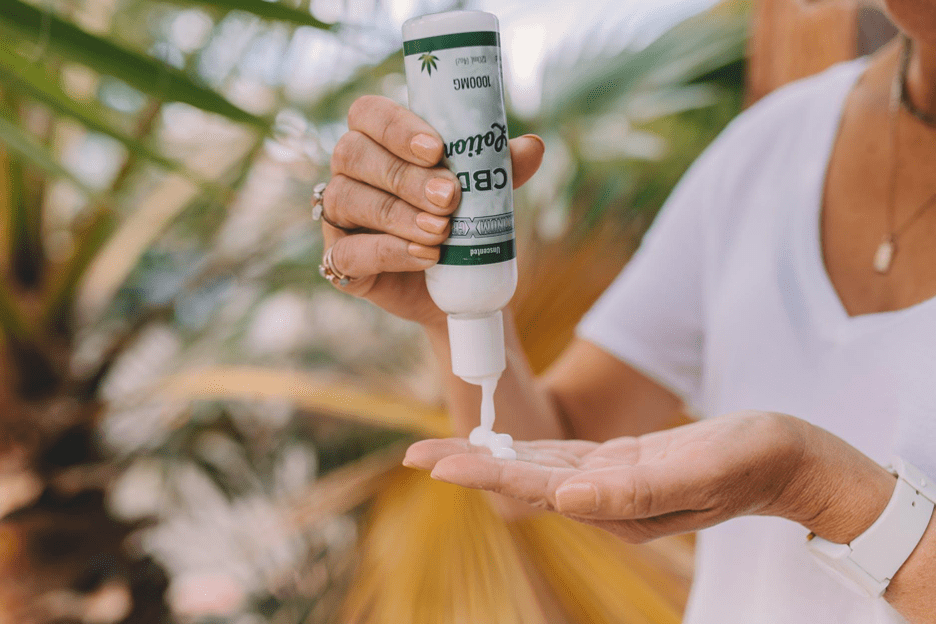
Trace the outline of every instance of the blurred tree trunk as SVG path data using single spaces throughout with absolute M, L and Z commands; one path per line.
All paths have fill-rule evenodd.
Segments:
M 858 0 L 756 0 L 752 33 L 749 45 L 749 62 L 746 104 L 752 104 L 775 89 L 788 83 L 818 73 L 833 64 L 873 52 L 892 38 L 896 30 L 886 17 L 876 9 L 860 6 Z

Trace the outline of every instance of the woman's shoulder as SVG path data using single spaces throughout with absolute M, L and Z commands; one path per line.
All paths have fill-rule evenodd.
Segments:
M 776 215 L 789 215 L 789 210 L 800 204 L 811 185 L 825 171 L 847 96 L 868 62 L 862 58 L 832 66 L 819 74 L 794 82 L 769 94 L 735 118 L 692 167 L 691 177 L 699 183 L 694 194 L 705 209 L 709 244 L 714 259 L 727 257 L 727 250 L 750 223 L 765 228 L 765 233 L 777 224 Z

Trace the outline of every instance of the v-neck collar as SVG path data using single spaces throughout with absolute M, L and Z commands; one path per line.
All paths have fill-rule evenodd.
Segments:
M 839 106 L 832 110 L 826 109 L 810 120 L 816 129 L 816 148 L 808 159 L 800 162 L 800 187 L 802 195 L 799 234 L 794 246 L 797 263 L 801 269 L 810 315 L 824 337 L 835 342 L 847 342 L 862 334 L 905 319 L 923 309 L 936 305 L 936 296 L 899 310 L 849 315 L 829 276 L 824 260 L 821 236 L 821 221 L 825 188 L 832 152 L 839 134 L 846 100 L 869 64 L 868 58 L 860 58 L 838 69 L 842 72 L 836 91 L 830 96 L 839 98 Z M 831 113 L 834 117 L 831 124 L 827 116 Z

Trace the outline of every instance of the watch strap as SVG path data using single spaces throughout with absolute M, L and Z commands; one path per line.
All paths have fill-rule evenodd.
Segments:
M 865 594 L 877 597 L 883 594 L 892 578 L 912 553 L 926 531 L 936 505 L 936 486 L 917 468 L 898 458 L 887 469 L 898 477 L 893 495 L 878 519 L 864 532 L 848 544 L 836 544 L 815 536 L 810 539 L 809 546 L 814 555 L 850 581 L 849 585 Z

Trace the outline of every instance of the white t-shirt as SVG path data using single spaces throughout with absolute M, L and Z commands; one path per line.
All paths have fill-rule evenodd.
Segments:
M 849 317 L 831 283 L 822 261 L 819 219 L 824 178 L 846 97 L 868 63 L 860 58 L 778 90 L 738 117 L 692 166 L 672 194 L 630 263 L 581 323 L 577 333 L 673 390 L 702 418 L 747 409 L 776 411 L 801 417 L 837 435 L 883 465 L 896 453 L 936 478 L 936 297 L 903 310 Z M 887 624 L 904 621 L 884 600 L 863 598 L 841 586 L 815 563 L 805 548 L 806 528 L 781 518 L 742 517 L 699 533 L 696 576 L 685 618 L 685 624 Z

